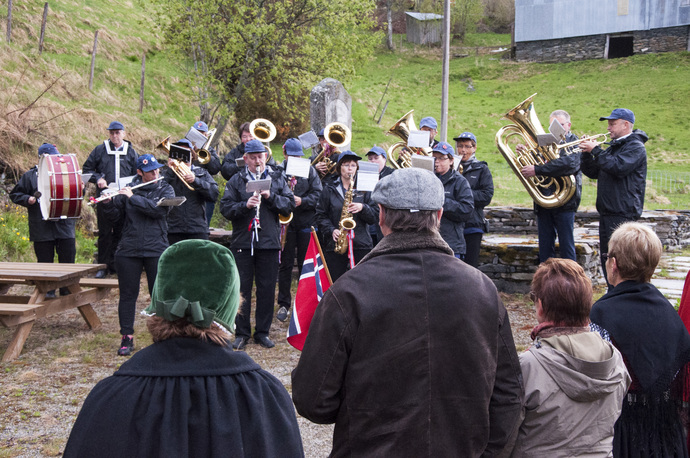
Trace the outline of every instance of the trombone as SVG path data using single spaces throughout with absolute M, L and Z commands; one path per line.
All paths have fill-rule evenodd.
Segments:
M 199 164 L 204 165 L 209 163 L 211 159 L 210 148 L 216 132 L 216 128 L 209 131 L 207 139 L 203 146 L 196 152 L 195 150 Z

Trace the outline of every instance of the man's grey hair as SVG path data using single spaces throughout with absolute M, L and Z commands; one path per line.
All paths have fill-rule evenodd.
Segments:
M 563 120 L 568 123 L 570 123 L 571 122 L 569 113 L 564 110 L 555 110 L 550 114 L 550 118 L 558 118 Z

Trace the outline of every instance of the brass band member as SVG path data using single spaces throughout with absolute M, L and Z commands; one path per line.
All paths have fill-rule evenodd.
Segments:
M 250 322 L 251 308 L 252 286 L 256 278 L 256 327 L 253 335 L 255 342 L 266 348 L 272 348 L 275 344 L 269 337 L 275 301 L 275 287 L 279 268 L 280 232 L 279 214 L 286 216 L 295 210 L 295 203 L 292 192 L 281 170 L 266 164 L 266 149 L 259 140 L 251 140 L 246 143 L 244 155 L 245 167 L 233 176 L 227 184 L 220 205 L 220 210 L 223 216 L 231 221 L 233 228 L 231 245 L 240 275 L 240 291 L 242 295 L 241 310 L 235 321 L 236 326 L 234 348 L 243 350 L 252 335 Z M 271 179 L 270 189 L 256 195 L 246 190 L 248 180 Z
M 331 145 L 326 141 L 324 129 L 321 129 L 317 135 L 319 142 L 318 147 L 314 150 L 310 159 L 312 163 L 322 150 L 324 153 L 324 157 L 329 159 L 334 162 L 337 162 L 337 159 L 340 152 L 337 148 Z M 330 174 L 327 170 L 327 164 L 324 160 L 313 164 L 318 173 L 324 186 L 337 178 L 337 174 L 334 169 Z
M 115 183 L 119 190 L 119 179 L 135 175 L 137 168 L 137 154 L 130 142 L 124 140 L 125 128 L 123 124 L 117 121 L 112 121 L 108 127 L 109 139 L 96 146 L 89 155 L 82 168 L 84 174 L 92 174 L 89 181 L 97 185 L 97 198 L 110 183 Z M 115 273 L 114 254 L 120 240 L 122 229 L 120 222 L 111 223 L 103 214 L 103 207 L 99 205 L 96 210 L 98 225 L 98 263 L 109 265 L 107 270 L 98 271 L 96 278 L 104 278 L 108 272 Z
M 145 183 L 152 183 L 133 190 L 126 186 L 114 197 L 97 204 L 103 207 L 103 214 L 112 221 L 122 221 L 123 228 L 122 237 L 115 253 L 115 261 L 118 271 L 118 282 L 120 295 L 118 309 L 121 339 L 118 355 L 129 356 L 135 347 L 133 338 L 136 303 L 139 294 L 142 270 L 145 270 L 149 292 L 151 294 L 156 277 L 159 257 L 168 246 L 167 231 L 167 218 L 169 207 L 156 205 L 160 199 L 174 197 L 173 188 L 163 180 L 156 181 L 159 177 L 159 168 L 164 166 L 152 155 L 144 154 L 137 159 L 137 175 L 129 186 L 133 186 Z
M 358 167 L 358 162 L 361 158 L 351 151 L 347 150 L 340 154 L 336 168 L 339 177 L 332 183 L 326 185 L 322 193 L 317 207 L 316 216 L 319 227 L 324 239 L 324 254 L 333 282 L 362 259 L 373 247 L 371 238 L 368 231 L 368 225 L 373 224 L 378 220 L 378 210 L 370 201 L 370 192 L 357 192 L 355 186 L 355 180 Z M 346 213 L 355 222 L 355 228 L 348 233 L 341 234 L 340 223 Z M 343 236 L 347 247 L 343 254 L 336 252 L 336 243 Z M 349 204 L 345 205 L 349 195 L 351 198 Z
M 243 122 L 239 128 L 240 140 L 241 142 L 227 154 L 225 156 L 221 165 L 221 173 L 224 178 L 229 181 L 234 175 L 240 171 L 240 167 L 236 163 L 236 159 L 243 158 L 245 151 L 246 144 L 251 140 L 255 139 L 250 129 L 250 122 Z M 266 163 L 276 168 L 275 160 L 271 157 Z
M 379 173 L 379 180 L 395 171 L 386 165 L 387 161 L 387 154 L 385 150 L 378 146 L 374 145 L 366 155 L 368 162 L 375 163 L 377 164 Z M 383 237 L 379 224 L 377 222 L 369 226 L 369 232 L 372 239 L 373 246 L 376 246 Z
M 176 196 L 184 196 L 187 200 L 180 205 L 173 207 L 168 215 L 168 240 L 171 245 L 182 240 L 193 239 L 199 239 L 208 240 L 209 232 L 206 213 L 207 209 L 206 204 L 215 202 L 219 194 L 218 185 L 206 169 L 192 165 L 191 154 L 192 144 L 186 139 L 181 139 L 172 146 L 189 150 L 190 161 L 185 162 L 187 174 L 183 175 L 184 182 L 175 173 L 173 169 L 173 159 L 168 160 L 168 169 L 164 174 L 165 179 L 172 187 Z M 190 190 L 187 185 L 194 188 Z
M 38 167 L 36 166 L 22 175 L 19 181 L 10 192 L 10 198 L 13 203 L 27 207 L 30 240 L 33 244 L 37 262 L 42 263 L 53 263 L 57 253 L 59 263 L 74 263 L 76 255 L 75 232 L 76 219 L 72 218 L 57 220 L 43 220 L 39 203 L 36 194 L 38 190 Z M 38 149 L 39 157 L 45 154 L 54 155 L 60 154 L 53 144 L 44 143 Z M 46 298 L 55 297 L 55 290 L 46 292 Z M 61 295 L 69 294 L 68 288 L 61 288 Z M 44 197 L 49 199 L 50 195 Z
M 308 178 L 288 176 L 288 184 L 293 192 L 296 207 L 293 213 L 292 221 L 286 226 L 285 243 L 281 256 L 281 261 L 279 271 L 279 284 L 278 301 L 279 309 L 276 316 L 279 321 L 286 321 L 292 300 L 290 289 L 292 281 L 292 275 L 296 250 L 298 269 L 298 277 L 301 273 L 304 259 L 310 240 L 311 227 L 316 225 L 315 212 L 318 200 L 322 190 L 322 186 L 318 173 L 311 165 Z M 304 155 L 300 141 L 295 138 L 289 138 L 282 147 L 286 157 L 300 157 Z M 287 158 L 282 165 L 283 170 L 287 170 Z
M 206 164 L 202 164 L 197 160 L 192 164 L 196 167 L 201 167 L 207 170 L 210 175 L 214 177 L 221 171 L 221 162 L 215 148 L 209 147 L 210 160 Z M 217 198 L 212 201 L 207 201 L 205 205 L 206 207 L 206 214 L 207 224 L 210 226 L 211 219 L 215 208 Z M 208 137 L 208 125 L 202 121 L 197 121 L 193 127 L 207 137 Z

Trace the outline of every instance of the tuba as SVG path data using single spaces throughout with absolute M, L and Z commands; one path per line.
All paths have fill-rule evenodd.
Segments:
M 344 123 L 334 122 L 327 125 L 324 129 L 324 137 L 329 145 L 328 149 L 324 148 L 321 151 L 314 159 L 311 165 L 316 165 L 317 163 L 324 162 L 327 167 L 325 173 L 321 174 L 321 178 L 332 173 L 335 170 L 336 162 L 330 159 L 330 155 L 337 154 L 340 152 L 339 148 L 350 143 L 351 139 L 351 131 Z
M 430 156 L 432 152 L 432 147 L 419 148 L 407 147 L 407 143 L 410 132 L 417 129 L 416 125 L 413 118 L 413 114 L 414 110 L 410 110 L 393 125 L 386 134 L 392 134 L 397 136 L 403 140 L 392 145 L 387 152 L 388 159 L 394 169 L 407 168 L 411 166 L 410 154 L 418 154 L 426 156 Z M 401 151 L 404 147 L 409 151 Z
M 503 127 L 496 134 L 496 143 L 498 148 L 535 203 L 545 208 L 555 208 L 563 205 L 576 193 L 576 179 L 574 175 L 559 177 L 536 176 L 528 178 L 523 176 L 521 170 L 524 166 L 533 165 L 541 165 L 560 157 L 561 150 L 565 150 L 568 154 L 579 151 L 578 145 L 585 141 L 594 141 L 607 134 L 602 134 L 590 137 L 585 137 L 573 142 L 562 144 L 551 144 L 543 146 L 538 145 L 538 135 L 543 135 L 545 132 L 534 110 L 532 99 L 537 95 L 535 93 L 503 116 L 514 123 Z M 509 139 L 514 136 L 519 137 L 524 148 L 514 151 L 508 143 Z
M 346 254 L 348 247 L 348 241 L 347 239 L 348 233 L 357 226 L 352 214 L 348 210 L 349 205 L 352 204 L 354 188 L 354 177 L 350 176 L 350 185 L 347 192 L 344 197 L 344 201 L 341 213 L 339 224 L 340 234 L 335 245 L 334 251 L 339 254 Z

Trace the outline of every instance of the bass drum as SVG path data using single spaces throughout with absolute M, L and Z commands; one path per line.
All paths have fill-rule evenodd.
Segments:
M 80 168 L 75 154 L 63 155 L 52 155 L 44 154 L 39 158 L 38 175 L 38 186 L 40 209 L 44 220 L 56 220 L 80 217 L 83 199 L 83 186 Z

